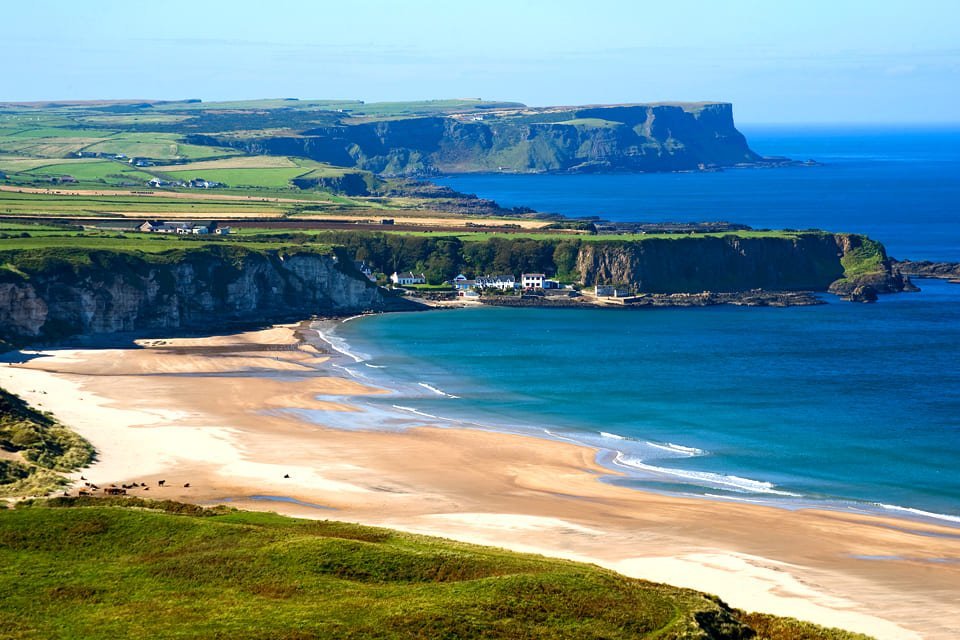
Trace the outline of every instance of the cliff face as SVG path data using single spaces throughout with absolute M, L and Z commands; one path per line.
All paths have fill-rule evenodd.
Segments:
M 538 110 L 488 116 L 481 120 L 445 116 L 347 124 L 309 129 L 296 136 L 263 137 L 253 140 L 213 136 L 191 136 L 195 143 L 233 146 L 252 153 L 299 155 L 341 166 L 351 166 L 386 175 L 408 175 L 492 171 L 542 172 L 547 171 L 669 171 L 695 169 L 700 165 L 719 166 L 758 162 L 762 158 L 750 150 L 744 137 L 735 127 L 730 103 L 684 105 L 640 105 Z
M 653 238 L 635 242 L 619 242 L 583 243 L 577 256 L 575 270 L 583 284 L 591 285 L 599 283 L 634 284 L 640 291 L 654 293 L 734 292 L 761 289 L 776 291 L 810 290 L 843 293 L 868 284 L 883 292 L 903 291 L 908 283 L 891 264 L 881 245 L 861 236 L 846 234 L 810 233 L 797 236 L 745 238 L 735 236 L 664 239 Z
M 380 290 L 361 275 L 346 272 L 334 256 L 305 253 L 285 256 L 275 253 L 260 253 L 232 248 L 228 251 L 209 249 L 184 252 L 181 259 L 158 262 L 149 255 L 103 252 L 90 254 L 86 265 L 56 258 L 14 274 L 6 272 L 0 280 L 0 339 L 16 343 L 31 339 L 54 339 L 80 334 L 156 329 L 209 328 L 236 322 L 266 322 L 297 318 L 320 313 L 352 313 L 386 306 Z
M 345 314 L 399 307 L 404 303 L 388 296 L 353 269 L 353 256 L 361 251 L 373 264 L 447 264 L 441 279 L 464 270 L 482 273 L 540 271 L 578 280 L 583 284 L 624 284 L 646 293 L 740 292 L 761 289 L 769 291 L 829 291 L 863 298 L 864 291 L 891 292 L 908 289 L 912 286 L 891 263 L 880 244 L 859 235 L 804 233 L 793 235 L 753 237 L 727 236 L 682 236 L 636 240 L 543 240 L 496 238 L 483 242 L 462 243 L 450 238 L 411 239 L 400 236 L 346 235 L 353 243 L 339 250 L 343 257 L 304 250 L 256 251 L 236 246 L 208 246 L 156 254 L 58 249 L 0 253 L 0 336 L 0 340 L 16 344 L 82 334 L 193 328 L 215 330 L 237 322 L 264 323 L 298 319 L 321 312 Z

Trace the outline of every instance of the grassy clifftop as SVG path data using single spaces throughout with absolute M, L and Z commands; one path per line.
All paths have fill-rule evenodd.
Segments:
M 0 240 L 0 273 L 4 270 L 14 273 L 31 272 L 38 273 L 55 267 L 96 268 L 105 260 L 137 261 L 150 265 L 176 264 L 186 259 L 207 256 L 222 258 L 238 263 L 254 255 L 265 255 L 270 252 L 285 256 L 304 253 L 329 256 L 333 251 L 331 246 L 317 243 L 289 244 L 281 242 L 231 242 L 219 239 L 199 240 L 163 234 L 99 235 L 28 236 L 23 238 L 7 238 Z
M 267 514 L 201 509 L 187 505 L 129 500 L 113 504 L 153 508 L 122 508 L 103 500 L 59 499 L 0 513 L 0 626 L 8 638 L 254 638 L 287 639 L 326 638 L 633 638 L 728 640 L 749 638 L 867 640 L 862 636 L 769 616 L 747 615 L 731 610 L 714 598 L 692 591 L 630 579 L 596 567 L 337 522 L 299 520 Z

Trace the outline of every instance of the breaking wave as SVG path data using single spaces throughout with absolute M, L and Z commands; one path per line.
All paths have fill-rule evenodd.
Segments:
M 685 470 L 649 465 L 640 460 L 618 452 L 614 459 L 614 463 L 621 466 L 660 475 L 668 475 L 698 484 L 716 487 L 742 493 L 755 493 L 797 497 L 801 495 L 776 489 L 773 483 L 755 480 L 732 475 L 727 475 L 709 472 Z
M 459 396 L 447 393 L 427 383 L 423 382 L 416 383 L 421 387 L 422 387 L 438 395 L 449 398 L 459 398 Z

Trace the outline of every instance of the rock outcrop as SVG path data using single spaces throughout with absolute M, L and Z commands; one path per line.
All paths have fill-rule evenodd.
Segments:
M 904 260 L 895 262 L 896 268 L 906 275 L 923 278 L 928 278 L 945 279 L 955 283 L 960 283 L 960 263 L 950 262 L 914 261 Z
M 0 270 L 0 339 L 12 343 L 58 339 L 73 335 L 162 329 L 219 328 L 238 323 L 259 323 L 298 319 L 314 314 L 346 314 L 386 308 L 392 303 L 381 290 L 332 254 L 260 252 L 234 247 L 209 247 L 158 254 L 96 251 L 77 255 L 67 251 L 15 260 L 16 270 Z
M 417 117 L 369 122 L 347 118 L 340 124 L 319 127 L 288 135 L 248 138 L 228 134 L 188 136 L 191 143 L 237 147 L 249 153 L 302 156 L 340 166 L 358 168 L 389 176 L 498 171 L 526 172 L 677 171 L 769 162 L 749 149 L 745 137 L 735 128 L 731 103 L 695 103 L 528 109 L 492 113 L 481 118 L 450 115 Z
M 734 235 L 701 237 L 683 236 L 672 239 L 654 238 L 631 242 L 583 242 L 576 259 L 575 271 L 584 284 L 630 284 L 640 292 L 655 293 L 737 292 L 758 289 L 769 291 L 830 291 L 844 296 L 860 286 L 869 285 L 879 292 L 905 291 L 909 282 L 894 269 L 881 245 L 862 236 L 850 234 L 806 233 L 796 235 L 748 237 Z

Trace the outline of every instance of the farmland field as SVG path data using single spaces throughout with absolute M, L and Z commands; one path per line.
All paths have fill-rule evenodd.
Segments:
M 104 141 L 85 148 L 84 152 L 115 154 L 124 154 L 129 157 L 143 157 L 161 160 L 170 160 L 194 157 L 219 157 L 232 155 L 238 153 L 229 149 L 218 147 L 210 147 L 181 144 L 181 136 L 177 134 L 153 133 L 121 133 Z
M 173 124 L 184 121 L 190 116 L 180 115 L 146 113 L 148 114 L 126 115 L 95 115 L 87 116 L 77 119 L 82 123 L 86 123 L 102 125 L 114 125 L 118 126 L 156 124 Z
M 243 169 L 286 168 L 298 168 L 297 164 L 288 157 L 258 155 L 260 156 L 246 156 L 217 160 L 194 162 L 182 165 L 156 166 L 155 170 L 163 172 L 178 172 L 198 170 Z
M 56 164 L 68 165 L 73 164 L 96 162 L 94 159 L 74 159 L 76 160 L 62 159 L 34 158 L 17 156 L 0 156 L 0 171 L 4 171 L 10 173 L 24 172 L 39 168 Z M 64 173 L 69 173 L 69 171 L 64 171 Z
M 104 138 L 63 137 L 59 138 L 23 138 L 8 136 L 0 137 L 0 153 L 6 153 L 46 158 L 64 158 L 91 145 L 106 140 Z
M 289 183 L 294 178 L 304 173 L 304 169 L 299 167 L 285 168 L 236 169 L 198 170 L 186 165 L 183 170 L 175 173 L 176 177 L 183 180 L 203 179 L 222 183 L 231 187 L 278 188 L 292 188 Z
M 99 181 L 128 181 L 144 182 L 151 179 L 151 175 L 135 169 L 125 163 L 107 160 L 97 160 L 87 161 L 79 159 L 75 161 L 44 165 L 25 172 L 29 175 L 53 176 L 70 175 L 80 181 L 90 182 Z

